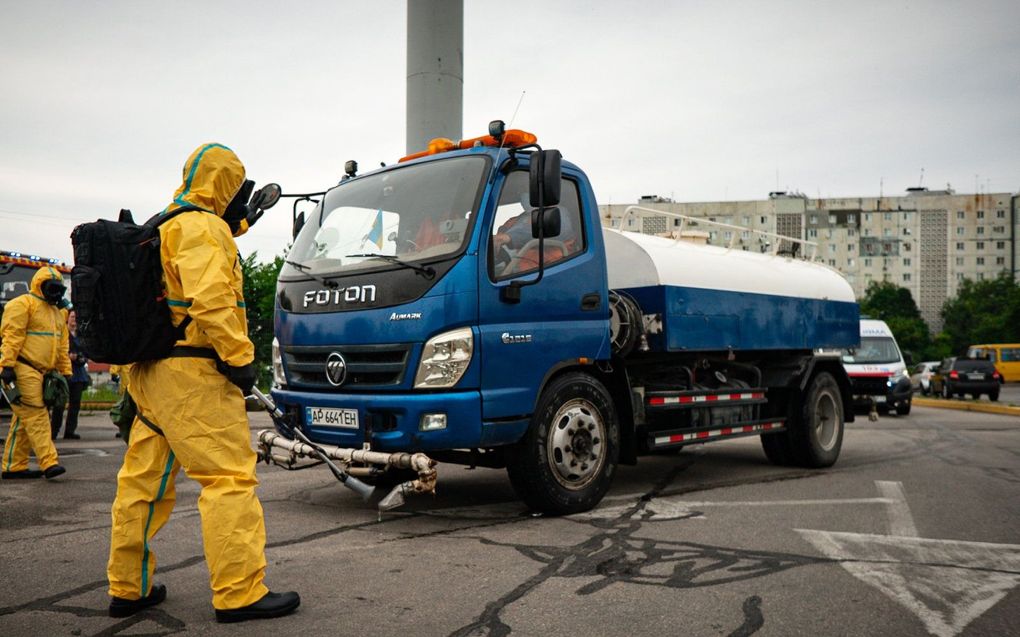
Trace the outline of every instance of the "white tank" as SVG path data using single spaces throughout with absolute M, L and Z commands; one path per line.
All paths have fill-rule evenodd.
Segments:
M 662 285 L 850 302 L 855 302 L 853 289 L 839 272 L 824 265 L 790 257 L 768 255 L 747 251 L 719 247 L 631 232 L 603 228 L 610 290 Z

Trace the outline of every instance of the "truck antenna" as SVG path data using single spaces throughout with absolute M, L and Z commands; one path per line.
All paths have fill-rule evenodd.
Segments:
M 520 97 L 510 120 L 510 122 L 506 129 L 512 128 L 514 122 L 522 102 L 526 93 L 526 90 L 522 90 Z M 500 140 L 500 144 L 497 150 L 496 156 L 498 157 L 505 143 L 505 135 Z

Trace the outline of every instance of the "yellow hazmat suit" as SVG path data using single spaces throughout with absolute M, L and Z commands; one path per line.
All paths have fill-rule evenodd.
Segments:
M 52 280 L 62 283 L 63 279 L 59 271 L 50 266 L 39 269 L 31 279 L 30 292 L 14 299 L 5 306 L 0 331 L 0 368 L 13 367 L 17 376 L 17 384 L 21 394 L 20 404 L 12 405 L 13 419 L 5 445 L 1 464 L 4 472 L 16 472 L 28 469 L 30 448 L 35 453 L 40 469 L 45 470 L 58 464 L 57 450 L 52 443 L 48 412 L 43 402 L 43 375 L 53 369 L 65 375 L 71 375 L 71 365 L 68 353 L 68 332 L 62 311 L 43 298 L 42 286 L 45 281 Z
M 249 428 L 242 392 L 217 370 L 215 360 L 198 357 L 173 357 L 131 366 L 130 392 L 142 416 L 161 429 L 163 436 L 136 418 L 118 480 L 118 489 L 112 512 L 112 535 L 108 574 L 110 596 L 134 601 L 150 593 L 156 562 L 149 542 L 167 520 L 175 504 L 175 478 L 180 468 L 203 487 L 198 502 L 214 607 L 223 610 L 244 607 L 261 599 L 269 590 L 263 585 L 265 532 L 263 512 L 256 494 L 256 455 L 251 448 Z M 191 316 L 185 335 L 176 345 L 210 349 L 229 366 L 252 364 L 255 349 L 248 337 L 237 248 L 226 222 L 221 217 L 245 178 L 245 169 L 233 151 L 219 144 L 205 144 L 192 153 L 183 169 L 184 180 L 167 211 L 191 204 L 203 210 L 183 213 L 160 226 L 161 254 L 166 290 L 175 325 Z

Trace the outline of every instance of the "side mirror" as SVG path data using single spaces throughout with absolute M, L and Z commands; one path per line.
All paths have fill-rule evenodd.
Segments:
M 303 227 L 305 223 L 305 214 L 302 210 L 294 219 L 292 229 L 292 238 L 296 238 L 296 237 Z
M 561 164 L 561 153 L 557 150 L 546 150 L 533 153 L 531 157 L 529 173 L 530 189 L 530 205 L 534 208 L 538 208 L 558 205 L 560 201 L 560 188 L 562 175 Z
M 265 185 L 255 193 L 252 199 L 251 208 L 256 209 L 267 210 L 273 207 L 279 200 L 282 194 L 281 187 L 275 183 L 271 183 Z
M 559 236 L 561 232 L 561 215 L 559 207 L 553 207 L 542 209 L 536 209 L 531 211 L 532 237 L 537 238 L 542 235 L 546 238 L 550 238 Z

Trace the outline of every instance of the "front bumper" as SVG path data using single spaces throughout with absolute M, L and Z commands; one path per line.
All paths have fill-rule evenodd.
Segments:
M 526 430 L 528 422 L 500 423 L 483 423 L 482 418 L 482 403 L 480 391 L 474 390 L 409 393 L 323 393 L 276 389 L 271 393 L 279 408 L 314 442 L 345 447 L 362 447 L 366 441 L 373 450 L 393 452 L 412 452 L 489 447 L 516 442 Z M 353 409 L 358 412 L 358 427 L 310 426 L 307 419 L 307 407 Z M 445 429 L 425 431 L 419 429 L 423 414 L 446 413 L 447 425 Z
M 893 382 L 883 378 L 880 382 L 872 378 L 865 380 L 851 378 L 854 392 L 854 405 L 858 407 L 869 407 L 873 399 L 877 404 L 892 407 L 901 404 L 905 404 L 911 400 L 913 391 L 909 378 L 901 377 Z

